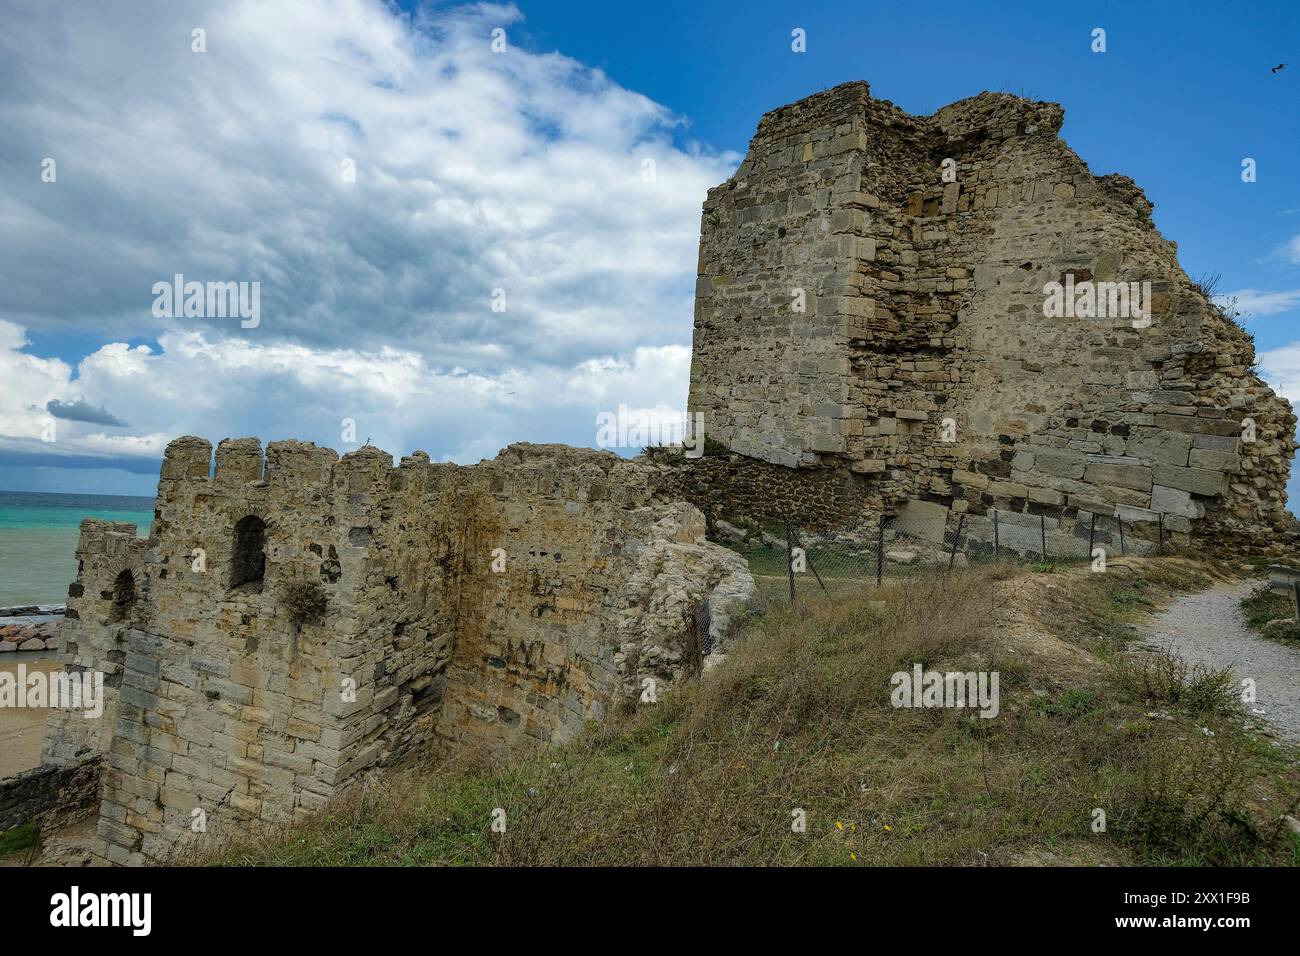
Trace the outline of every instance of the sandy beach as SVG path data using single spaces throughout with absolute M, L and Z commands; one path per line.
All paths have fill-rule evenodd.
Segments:
M 48 708 L 0 708 L 0 778 L 39 766 L 42 736 Z M 0 672 L 16 675 L 19 662 L 25 665 L 28 673 L 38 670 L 47 674 L 63 669 L 57 661 L 43 660 L 14 660 L 10 658 L 29 656 L 24 654 L 10 654 L 0 659 Z

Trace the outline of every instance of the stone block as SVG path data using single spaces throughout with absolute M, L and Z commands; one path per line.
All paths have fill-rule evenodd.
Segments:
M 899 512 L 895 526 L 912 536 L 936 543 L 943 543 L 949 509 L 941 504 L 914 499 L 908 501 Z
M 1028 489 L 1028 499 L 1033 502 L 1048 505 L 1059 506 L 1063 504 L 1065 500 L 1065 495 L 1061 492 L 1054 489 L 1030 486 Z
M 1155 423 L 1158 428 L 1180 432 L 1197 433 L 1214 436 L 1238 436 L 1241 430 L 1241 424 L 1235 420 L 1203 418 L 1191 415 L 1155 414 Z
M 1239 439 L 1238 435 L 1224 436 L 1196 434 L 1193 437 L 1193 447 L 1197 449 L 1206 449 L 1224 452 L 1237 452 Z
M 1154 482 L 1165 487 L 1208 496 L 1223 495 L 1226 484 L 1225 475 L 1221 472 L 1198 468 L 1182 468 L 1164 465 L 1158 465 L 1153 468 Z
M 1067 478 L 1076 479 L 1083 478 L 1087 464 L 1084 454 L 1064 449 L 1044 448 L 1034 450 L 1034 470 L 1050 475 Z
M 1126 523 L 1130 524 L 1143 523 L 1158 523 L 1159 515 L 1156 510 L 1125 505 L 1115 505 L 1115 516 Z
M 1085 468 L 1084 481 L 1100 486 L 1112 486 L 1145 492 L 1150 490 L 1152 483 L 1152 471 L 1149 467 L 1138 465 L 1118 465 L 1090 464 Z
M 1179 515 L 1189 518 L 1199 517 L 1200 506 L 1195 503 L 1187 491 L 1157 484 L 1152 487 L 1151 510 L 1165 514 Z
M 1127 443 L 1128 453 L 1139 458 L 1148 463 L 1160 463 L 1186 467 L 1194 436 L 1183 432 L 1159 431 L 1130 438 Z
M 954 470 L 952 473 L 952 481 L 963 486 L 979 489 L 987 488 L 989 484 L 989 477 L 964 470 Z
M 1238 473 L 1241 469 L 1241 458 L 1235 451 L 1226 451 L 1211 449 L 1193 448 L 1190 453 L 1189 461 L 1190 467 L 1232 474 Z
M 987 490 L 996 500 L 1010 500 L 1028 497 L 1028 486 L 1021 483 L 1007 481 L 991 480 Z

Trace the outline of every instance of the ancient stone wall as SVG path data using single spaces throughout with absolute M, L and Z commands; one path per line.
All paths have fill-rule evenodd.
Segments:
M 82 521 L 77 552 L 78 566 L 77 579 L 69 586 L 67 607 L 59 631 L 62 652 L 57 656 L 69 672 L 103 673 L 104 710 L 100 718 L 88 719 L 78 710 L 55 710 L 51 712 L 42 744 L 42 763 L 69 767 L 107 751 L 114 726 L 130 627 L 130 616 L 146 585 L 142 573 L 147 542 L 137 537 L 135 525 L 88 518 Z
M 1177 264 L 1174 244 L 1162 239 L 1151 221 L 1152 205 L 1126 176 L 1095 176 L 1057 135 L 1064 117 L 1060 106 L 989 93 L 953 104 L 930 117 L 911 117 L 854 82 L 766 114 L 736 175 L 709 193 L 703 213 L 689 410 L 704 413 L 706 435 L 742 455 L 788 466 L 847 469 L 870 477 L 863 508 L 892 510 L 904 499 L 926 499 L 979 515 L 990 509 L 1118 516 L 1141 527 L 1164 519 L 1167 529 L 1215 539 L 1226 546 L 1265 546 L 1288 523 L 1284 488 L 1294 450 L 1294 415 L 1253 372 L 1254 348 L 1246 333 L 1207 301 Z M 1066 283 L 1149 282 L 1150 316 L 1047 317 L 1045 285 Z
M 661 469 L 605 453 L 550 446 L 515 446 L 475 468 L 433 463 L 421 452 L 400 461 L 370 446 L 345 456 L 301 442 L 273 442 L 265 454 L 256 439 L 223 440 L 215 454 L 203 439 L 184 438 L 168 446 L 150 538 L 135 543 L 133 528 L 88 521 L 83 527 L 81 572 L 70 593 L 69 645 L 76 665 L 106 670 L 114 687 L 112 715 L 99 722 L 57 713 L 47 725 L 46 752 L 53 763 L 100 750 L 106 754 L 98 832 L 113 863 L 166 859 L 193 831 L 297 821 L 315 812 L 371 768 L 452 751 L 510 758 L 568 739 L 621 700 L 635 699 L 647 680 L 666 684 L 693 670 L 711 647 L 691 647 L 690 615 L 703 605 L 713 627 L 704 644 L 725 640 L 730 614 L 754 586 L 739 556 L 704 541 L 704 517 L 696 508 L 660 497 Z M 315 594 L 324 602 L 319 612 L 295 614 L 296 594 Z M 109 584 L 126 571 L 135 585 L 129 607 Z
M 872 490 L 867 477 L 844 469 L 822 468 L 791 468 L 735 454 L 690 458 L 677 454 L 666 454 L 651 450 L 647 456 L 666 465 L 661 485 L 666 497 L 679 498 L 695 505 L 710 519 L 743 516 L 761 521 L 778 523 L 789 520 L 795 528 L 809 531 L 848 527 L 862 520 L 864 502 Z
M 80 763 L 67 765 L 45 764 L 0 780 L 0 833 L 17 826 L 35 821 L 44 829 L 52 830 L 81 821 L 97 811 L 101 760 L 98 755 Z

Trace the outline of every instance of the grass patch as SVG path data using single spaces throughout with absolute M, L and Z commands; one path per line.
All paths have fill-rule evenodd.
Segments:
M 1110 562 L 1105 573 L 1092 573 L 1079 569 L 1070 575 L 1069 586 L 1056 588 L 1047 595 L 1040 617 L 1046 627 L 1061 638 L 1083 647 L 1104 660 L 1124 651 L 1137 634 L 1139 625 L 1150 613 L 1177 594 L 1206 587 L 1226 571 L 1211 563 L 1171 559 L 1162 560 L 1121 558 Z
M 1247 626 L 1268 638 L 1293 645 L 1300 642 L 1300 621 L 1295 621 L 1295 607 L 1290 597 L 1271 591 L 1267 585 L 1262 585 L 1240 600 L 1240 606 Z M 1279 619 L 1287 623 L 1268 628 L 1268 623 Z
M 1193 716 L 1232 713 L 1235 709 L 1235 686 L 1231 668 L 1213 669 L 1189 665 L 1181 658 L 1166 650 L 1119 655 L 1109 662 L 1114 682 L 1134 700 L 1145 705 L 1176 707 Z
M 354 794 L 305 827 L 224 847 L 215 862 L 238 865 L 964 865 L 1039 862 L 1131 863 L 1270 864 L 1295 862 L 1296 841 L 1275 823 L 1300 789 L 1294 758 L 1251 737 L 1217 677 L 1128 659 L 1062 687 L 1047 660 L 1012 652 L 996 627 L 998 603 L 1025 588 L 1025 572 L 992 565 L 949 576 L 922 575 L 851 600 L 803 601 L 797 609 L 775 606 L 752 620 L 725 666 L 625 715 L 612 717 L 564 748 L 549 750 L 514 766 L 446 765 L 423 775 L 410 771 Z M 1133 618 L 1168 590 L 1201 580 L 1205 571 L 1152 563 L 1139 576 L 1078 572 L 1049 585 L 1062 630 L 1078 633 Z M 970 710 L 893 708 L 889 676 L 918 662 L 928 670 L 1004 670 L 999 716 L 982 720 Z M 1091 830 L 1096 808 L 1107 813 L 1106 832 Z M 505 833 L 492 830 L 497 810 L 504 812 Z M 1153 702 L 1172 713 L 1149 717 Z
M 27 850 L 26 856 L 30 857 L 39 851 L 42 841 L 40 825 L 35 822 L 28 822 L 0 833 L 0 857 Z

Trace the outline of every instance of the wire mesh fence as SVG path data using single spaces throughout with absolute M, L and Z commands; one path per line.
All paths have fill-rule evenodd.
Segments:
M 743 528 L 724 521 L 715 522 L 716 537 L 746 558 L 760 592 L 770 599 L 794 601 L 802 594 L 836 597 L 882 586 L 886 582 L 937 570 L 947 571 L 966 568 L 973 562 L 1003 559 L 1042 563 L 1098 562 L 1129 554 L 1156 554 L 1166 542 L 1165 516 L 1153 512 L 1154 520 L 1128 521 L 1119 516 L 1062 508 L 1037 508 L 1031 512 L 989 510 L 981 515 L 950 512 L 945 506 L 935 505 L 864 521 L 851 528 L 813 532 L 800 529 L 787 521 Z

